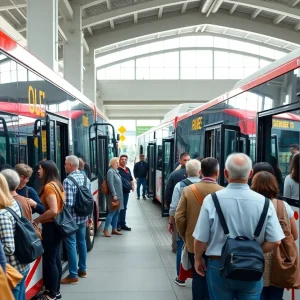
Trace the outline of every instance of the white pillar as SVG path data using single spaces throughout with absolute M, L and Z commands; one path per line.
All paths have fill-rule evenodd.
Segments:
M 82 19 L 82 11 L 79 4 L 75 4 L 77 5 L 72 5 L 73 13 L 73 21 L 63 20 L 61 24 L 63 30 L 67 38 L 67 42 L 64 46 L 64 54 L 63 56 L 64 60 L 64 78 L 76 88 L 80 91 L 82 91 L 83 79 L 83 34 L 81 29 Z
M 28 50 L 45 64 L 52 69 L 58 73 L 58 0 L 27 0 L 27 45 Z
M 96 87 L 97 89 L 95 62 L 95 56 L 94 49 L 90 48 L 90 50 L 89 55 L 85 56 L 84 59 L 84 66 L 85 68 L 83 80 L 83 92 L 85 95 L 87 97 L 96 104 Z

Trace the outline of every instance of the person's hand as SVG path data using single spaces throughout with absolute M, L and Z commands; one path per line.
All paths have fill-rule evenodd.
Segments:
M 174 224 L 172 223 L 168 223 L 168 232 L 171 234 L 173 234 L 174 230 Z
M 36 208 L 37 204 L 35 201 L 30 198 L 28 198 L 26 199 L 28 204 L 30 205 L 30 207 Z
M 113 201 L 117 201 L 118 199 L 117 195 L 116 197 L 115 195 L 113 198 Z
M 93 221 L 92 218 L 88 218 L 87 222 L 87 226 L 90 226 L 91 225 Z
M 134 185 L 132 185 L 132 192 L 134 192 Z
M 33 224 L 34 222 L 37 226 L 40 222 L 38 218 L 37 218 L 33 220 Z
M 195 269 L 198 274 L 203 277 L 205 276 L 206 270 L 206 265 L 205 261 L 202 256 L 200 259 L 195 259 Z

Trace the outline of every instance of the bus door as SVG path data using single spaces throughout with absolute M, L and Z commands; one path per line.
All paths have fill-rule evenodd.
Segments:
M 164 192 L 166 187 L 169 176 L 171 173 L 173 169 L 174 163 L 174 140 L 173 138 L 171 139 L 163 139 L 162 150 L 162 161 L 163 159 L 162 166 L 162 173 L 161 186 L 162 184 L 161 192 L 162 202 L 161 200 L 162 215 L 163 217 L 169 215 L 169 211 L 168 206 L 165 202 Z
M 155 201 L 156 187 L 156 143 L 154 142 L 150 142 L 147 147 L 147 161 L 149 165 L 149 170 L 147 186 L 148 186 L 148 197 L 153 198 Z M 161 178 L 157 180 L 160 188 L 161 186 L 162 180 Z
M 111 124 L 107 123 L 95 123 L 90 125 L 89 132 L 89 142 L 92 176 L 91 182 L 92 188 L 92 193 L 94 197 L 98 197 L 98 211 L 99 219 L 105 219 L 107 215 L 107 211 L 108 209 L 105 196 L 101 191 L 101 186 L 106 175 L 108 170 L 110 158 L 111 159 L 118 156 L 118 152 L 114 128 Z M 108 126 L 112 128 L 112 139 L 109 135 Z
M 10 143 L 9 134 L 6 121 L 5 120 L 3 117 L 0 117 L 0 164 L 1 168 L 4 164 L 11 164 L 11 154 Z
M 68 136 L 69 120 L 60 116 L 55 115 L 47 113 L 46 120 L 46 138 L 47 160 L 53 160 L 56 164 L 58 168 L 60 176 L 62 181 L 66 178 L 67 174 L 66 174 L 64 166 L 65 162 L 65 157 L 70 154 L 69 147 L 69 138 Z
M 293 209 L 298 231 L 300 230 L 299 217 L 299 199 L 295 199 L 287 197 L 283 197 L 284 193 L 284 178 L 290 174 L 290 168 L 293 155 L 290 148 L 291 144 L 300 144 L 300 126 L 299 115 L 300 117 L 299 103 L 298 103 L 288 105 L 283 111 L 283 108 L 278 108 L 258 113 L 257 148 L 257 162 L 269 162 L 273 167 L 280 191 L 280 198 L 288 203 Z M 284 299 L 300 299 L 300 290 L 290 290 L 292 289 L 284 291 Z M 296 242 L 298 249 L 298 254 L 300 247 L 300 238 Z M 300 193 L 300 186 L 299 188 L 299 195 Z

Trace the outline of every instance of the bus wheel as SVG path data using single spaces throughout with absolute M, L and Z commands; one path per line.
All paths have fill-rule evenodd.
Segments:
M 94 243 L 95 235 L 95 225 L 94 220 L 93 218 L 91 224 L 87 227 L 86 228 L 86 239 L 87 251 L 91 251 L 93 247 Z

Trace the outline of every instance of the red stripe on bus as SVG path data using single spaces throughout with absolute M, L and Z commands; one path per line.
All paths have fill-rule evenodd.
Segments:
M 40 279 L 37 283 L 26 292 L 26 300 L 30 300 L 31 299 L 35 296 L 42 290 L 43 284 L 43 279 Z
M 28 285 L 33 277 L 36 270 L 42 258 L 43 257 L 39 257 L 34 263 L 34 264 L 28 275 L 26 279 L 26 286 Z
M 197 108 L 179 117 L 178 116 L 178 121 L 185 119 L 215 105 L 240 94 L 255 87 L 284 74 L 290 71 L 298 68 L 300 63 L 300 56 L 270 71 L 269 72 L 258 77 L 238 88 L 232 90 L 216 98 Z
M 98 192 L 98 190 L 96 190 L 93 194 L 93 196 L 97 194 Z

